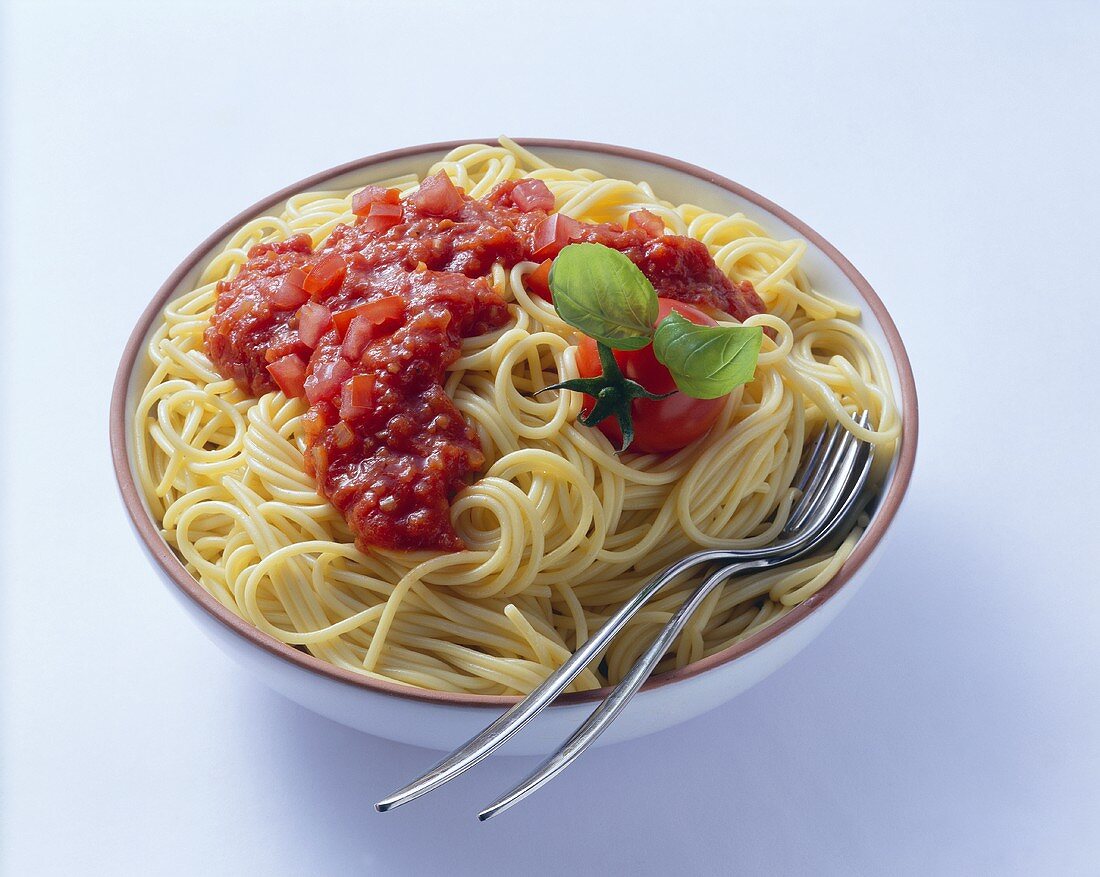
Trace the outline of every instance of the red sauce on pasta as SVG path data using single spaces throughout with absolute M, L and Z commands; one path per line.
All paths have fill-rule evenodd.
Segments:
M 354 225 L 338 225 L 316 251 L 307 235 L 253 247 L 236 276 L 219 284 L 216 308 L 205 337 L 207 353 L 221 372 L 254 396 L 280 388 L 289 396 L 304 396 L 312 406 L 303 419 L 307 442 L 306 469 L 317 481 L 319 492 L 343 513 L 362 548 L 452 551 L 463 547 L 450 521 L 450 499 L 485 462 L 477 436 L 443 388 L 447 370 L 458 358 L 462 339 L 499 329 L 509 320 L 507 306 L 484 279 L 494 265 L 551 259 L 568 241 L 595 241 L 622 251 L 644 271 L 662 297 L 718 308 L 742 320 L 765 309 L 750 285 L 734 286 L 714 264 L 703 244 L 688 238 L 661 234 L 651 222 L 625 229 L 613 224 L 585 224 L 552 212 L 553 198 L 538 181 L 505 182 L 482 201 L 467 197 L 438 174 L 402 201 L 394 190 L 369 187 L 354 197 L 353 208 L 360 217 Z

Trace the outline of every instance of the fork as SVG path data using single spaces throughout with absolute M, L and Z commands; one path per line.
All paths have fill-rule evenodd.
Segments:
M 654 595 L 683 573 L 700 565 L 721 564 L 697 587 L 612 692 L 562 746 L 514 788 L 478 814 L 483 822 L 528 796 L 567 767 L 607 728 L 641 687 L 708 593 L 734 575 L 771 568 L 803 557 L 839 536 L 860 503 L 873 460 L 874 446 L 857 439 L 839 424 L 821 431 L 793 484 L 801 494 L 776 542 L 764 547 L 749 549 L 708 549 L 686 556 L 650 580 L 556 671 L 495 721 L 418 778 L 374 805 L 382 813 L 415 799 L 463 773 L 495 751 L 552 702 Z M 870 416 L 864 411 L 855 422 L 866 428 Z

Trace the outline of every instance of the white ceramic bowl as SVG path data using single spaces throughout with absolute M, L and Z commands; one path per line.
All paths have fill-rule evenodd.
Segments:
M 810 243 L 803 264 L 819 289 L 862 308 L 865 328 L 885 352 L 902 410 L 904 436 L 874 519 L 850 558 L 827 587 L 772 625 L 741 642 L 696 664 L 652 678 L 599 741 L 603 744 L 639 737 L 700 715 L 759 682 L 802 650 L 833 620 L 867 578 L 883 548 L 884 537 L 906 491 L 915 458 L 918 418 L 915 388 L 909 361 L 893 321 L 868 283 L 842 255 L 815 232 L 781 208 L 741 186 L 709 171 L 652 153 L 603 144 L 554 140 L 519 140 L 556 166 L 593 168 L 612 177 L 648 181 L 661 196 L 673 202 L 690 202 L 725 214 L 743 210 L 779 238 L 799 236 Z M 405 173 L 423 174 L 433 162 L 463 141 L 418 146 L 365 158 L 321 173 L 283 189 L 231 219 L 192 252 L 165 282 L 140 318 L 122 358 L 113 392 L 110 427 L 113 461 L 122 496 L 137 535 L 158 574 L 201 629 L 230 656 L 276 690 L 305 707 L 338 722 L 385 738 L 436 749 L 451 749 L 472 735 L 517 699 L 431 692 L 357 676 L 267 636 L 228 611 L 201 588 L 166 545 L 137 488 L 130 453 L 130 424 L 142 381 L 134 368 L 165 304 L 193 287 L 202 268 L 233 232 L 252 218 L 280 209 L 287 196 L 312 189 L 347 188 Z M 544 754 L 556 747 L 588 715 L 602 691 L 564 696 L 508 746 L 507 753 Z

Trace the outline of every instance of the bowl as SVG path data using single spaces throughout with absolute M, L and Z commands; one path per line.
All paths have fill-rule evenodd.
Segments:
M 882 301 L 850 262 L 810 227 L 767 199 L 717 174 L 671 158 L 626 147 L 568 140 L 522 139 L 517 142 L 559 166 L 592 168 L 610 176 L 647 181 L 667 200 L 692 203 L 727 214 L 742 209 L 778 236 L 799 236 L 810 244 L 802 263 L 819 288 L 862 308 L 864 328 L 884 351 L 902 414 L 905 431 L 872 521 L 850 557 L 826 587 L 773 624 L 722 651 L 683 668 L 652 677 L 600 740 L 600 745 L 639 737 L 693 718 L 733 698 L 793 658 L 831 623 L 870 575 L 910 481 L 916 450 L 918 415 L 914 379 L 902 340 Z M 134 530 L 154 569 L 193 620 L 222 650 L 272 688 L 305 707 L 342 724 L 392 740 L 435 749 L 450 749 L 472 735 L 519 698 L 434 692 L 359 676 L 268 636 L 222 606 L 199 585 L 164 541 L 137 487 L 131 457 L 130 424 L 142 381 L 135 367 L 165 303 L 193 287 L 204 264 L 244 222 L 277 208 L 291 195 L 305 190 L 348 188 L 409 172 L 420 174 L 452 148 L 470 140 L 421 145 L 375 155 L 327 170 L 283 188 L 232 218 L 195 248 L 165 281 L 139 319 L 122 356 L 114 386 L 110 414 L 111 451 L 120 493 Z M 554 749 L 587 715 L 607 690 L 564 695 L 504 750 L 512 754 L 544 754 Z

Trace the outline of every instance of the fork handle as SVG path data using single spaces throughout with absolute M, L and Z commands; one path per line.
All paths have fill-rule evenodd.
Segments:
M 650 598 L 682 573 L 696 566 L 720 558 L 721 552 L 714 551 L 697 553 L 676 563 L 652 579 L 627 602 L 560 667 L 525 697 L 475 736 L 419 777 L 374 805 L 378 811 L 384 812 L 411 801 L 447 782 L 478 763 L 502 745 L 545 708 L 567 687 Z
M 540 764 L 533 772 L 510 791 L 479 813 L 478 818 L 483 821 L 496 815 L 531 794 L 567 767 L 587 749 L 619 714 L 644 683 L 702 602 L 717 585 L 740 573 L 773 565 L 764 559 L 724 566 L 707 577 L 674 614 L 651 645 L 639 658 L 627 674 L 607 697 L 557 751 Z

